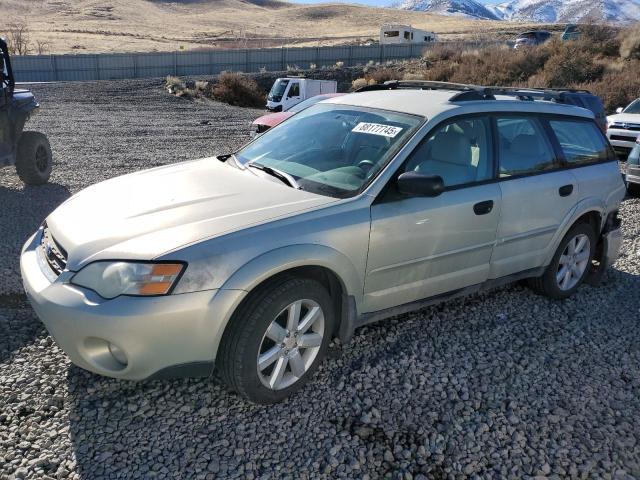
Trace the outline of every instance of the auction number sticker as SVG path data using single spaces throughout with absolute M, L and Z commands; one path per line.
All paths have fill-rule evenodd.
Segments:
M 352 132 L 365 133 L 382 136 L 390 138 L 396 137 L 404 128 L 399 127 L 381 124 L 373 123 L 369 123 L 361 122 L 353 128 Z

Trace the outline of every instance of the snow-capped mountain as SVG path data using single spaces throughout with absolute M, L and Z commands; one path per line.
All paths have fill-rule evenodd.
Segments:
M 582 20 L 594 20 L 626 23 L 640 20 L 640 0 L 510 0 L 503 3 L 487 6 L 493 15 L 502 19 L 551 23 L 555 22 L 566 23 L 576 23 Z
M 451 15 L 458 15 L 483 19 L 488 19 L 497 20 L 500 18 L 485 6 L 474 0 L 404 0 L 394 6 L 399 9 L 430 12 Z
M 504 2 L 490 5 L 483 5 L 474 0 L 403 0 L 394 6 L 400 9 L 422 11 L 451 15 L 459 15 L 483 19 L 498 20 L 508 20 L 549 23 L 576 23 L 587 20 L 604 21 L 623 23 L 640 21 L 640 0 L 508 0 Z

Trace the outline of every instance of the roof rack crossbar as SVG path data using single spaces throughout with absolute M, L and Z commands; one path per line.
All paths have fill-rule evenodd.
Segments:
M 360 88 L 357 92 L 404 89 L 441 90 L 457 91 L 448 101 L 455 102 L 486 100 L 495 100 L 497 96 L 510 96 L 526 101 L 533 101 L 537 99 L 551 101 L 551 100 L 564 101 L 566 94 L 577 93 L 591 93 L 590 91 L 582 89 L 533 88 L 518 87 L 481 86 L 447 82 L 413 80 L 407 81 L 392 80 L 384 83 L 371 85 Z

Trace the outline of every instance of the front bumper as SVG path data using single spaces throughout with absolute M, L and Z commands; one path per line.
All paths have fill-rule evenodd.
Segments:
M 636 184 L 640 184 L 640 168 L 638 165 L 630 166 L 632 165 L 627 165 L 627 167 L 625 175 L 625 180 L 629 183 Z
M 640 132 L 634 132 L 626 130 L 615 129 L 609 128 L 607 132 L 607 136 L 613 148 L 621 160 L 626 161 L 629 154 L 634 147 L 636 140 L 640 134 Z
M 165 376 L 163 372 L 197 372 L 198 376 L 209 373 L 212 369 L 218 344 L 230 309 L 237 303 L 238 291 L 214 290 L 154 297 L 132 297 L 122 296 L 108 301 L 91 291 L 68 283 L 71 273 L 65 271 L 55 280 L 38 259 L 41 229 L 24 246 L 21 257 L 21 273 L 26 294 L 36 313 L 56 342 L 76 365 L 101 375 L 134 380 Z M 127 363 L 121 362 L 123 355 Z

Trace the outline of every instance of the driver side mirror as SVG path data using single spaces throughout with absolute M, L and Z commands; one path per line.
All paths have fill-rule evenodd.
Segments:
M 436 197 L 442 194 L 445 188 L 444 182 L 441 176 L 435 175 L 425 175 L 425 174 L 413 171 L 409 171 L 400 175 L 397 180 L 397 188 L 400 193 L 407 196 Z
M 621 114 L 623 111 L 623 107 L 620 107 L 616 109 L 616 114 Z

